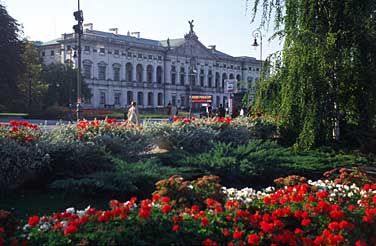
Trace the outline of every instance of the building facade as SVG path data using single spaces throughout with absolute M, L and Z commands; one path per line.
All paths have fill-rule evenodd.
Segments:
M 123 108 L 135 100 L 140 108 L 154 108 L 165 107 L 169 102 L 181 108 L 189 107 L 189 102 L 190 95 L 212 95 L 213 106 L 217 107 L 221 104 L 226 105 L 229 97 L 225 88 L 227 79 L 237 79 L 237 92 L 251 91 L 251 100 L 254 99 L 255 83 L 260 78 L 260 60 L 250 57 L 234 57 L 217 50 L 215 46 L 206 47 L 199 41 L 192 24 L 189 33 L 180 39 L 169 39 L 161 41 L 140 38 L 129 35 L 120 35 L 110 32 L 103 32 L 90 29 L 85 29 L 82 38 L 82 72 L 85 82 L 91 90 L 92 97 L 83 99 L 85 108 Z M 58 63 L 77 62 L 74 49 L 76 45 L 75 34 L 65 34 L 60 38 L 40 45 L 40 55 L 44 64 Z

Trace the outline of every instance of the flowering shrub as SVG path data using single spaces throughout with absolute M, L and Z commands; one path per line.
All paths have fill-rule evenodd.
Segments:
M 41 133 L 40 129 L 38 125 L 27 123 L 29 122 L 24 122 L 11 120 L 8 124 L 0 124 L 0 138 L 11 139 L 15 140 L 20 143 L 29 143 L 33 141 L 34 139 L 38 139 L 40 137 Z
M 63 212 L 41 217 L 31 216 L 23 231 L 29 239 L 29 245 L 310 245 L 314 246 L 339 245 L 376 245 L 376 184 L 364 184 L 360 187 L 354 184 L 350 186 L 337 184 L 330 180 L 324 181 L 310 181 L 278 189 L 270 188 L 260 192 L 229 189 L 223 191 L 229 196 L 223 203 L 210 198 L 205 199 L 205 208 L 195 205 L 179 208 L 170 197 L 155 194 L 152 199 L 146 199 L 137 203 L 137 199 L 133 198 L 124 203 L 115 200 L 111 201 L 109 210 L 99 210 L 89 207 L 81 212 L 71 208 Z

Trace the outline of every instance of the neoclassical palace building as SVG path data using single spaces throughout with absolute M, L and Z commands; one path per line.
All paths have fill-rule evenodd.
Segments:
M 190 22 L 191 26 L 189 33 L 179 39 L 169 39 L 161 41 L 146 39 L 135 36 L 117 34 L 117 29 L 107 32 L 93 30 L 92 25 L 84 31 L 82 38 L 82 72 L 85 82 L 91 90 L 93 97 L 84 99 L 84 107 L 90 108 L 124 108 L 132 101 L 136 101 L 140 108 L 153 108 L 164 107 L 169 102 L 180 107 L 188 107 L 190 95 L 208 95 L 212 96 L 213 106 L 217 107 L 221 104 L 227 105 L 228 94 L 225 89 L 227 79 L 235 79 L 239 82 L 237 92 L 249 90 L 253 93 L 255 92 L 255 82 L 260 76 L 260 60 L 250 57 L 234 57 L 217 50 L 215 45 L 207 47 L 201 43 L 193 29 L 193 22 Z M 64 34 L 58 39 L 44 43 L 40 47 L 40 55 L 44 64 L 58 63 L 77 62 L 74 53 L 76 43 L 75 34 Z

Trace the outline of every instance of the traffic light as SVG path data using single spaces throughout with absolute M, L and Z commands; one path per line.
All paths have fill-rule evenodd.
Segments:
M 76 20 L 80 23 L 82 24 L 84 20 L 83 15 L 83 11 L 81 10 L 77 11 L 76 11 L 72 14 L 74 14 L 75 20 Z
M 84 20 L 83 15 L 83 11 L 81 10 L 77 11 L 76 10 L 73 14 L 75 18 L 75 19 L 78 23 L 78 24 L 73 26 L 74 32 L 78 34 L 83 34 L 83 22 Z

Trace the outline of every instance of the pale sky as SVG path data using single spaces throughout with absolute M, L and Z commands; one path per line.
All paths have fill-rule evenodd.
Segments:
M 246 0 L 124 0 L 81 0 L 81 7 L 84 13 L 84 23 L 94 23 L 94 30 L 106 31 L 110 28 L 119 28 L 119 34 L 126 34 L 128 30 L 141 32 L 141 37 L 159 40 L 182 38 L 189 30 L 188 20 L 194 19 L 194 29 L 200 40 L 204 45 L 217 45 L 217 49 L 233 56 L 250 56 L 260 58 L 260 49 L 250 46 L 253 42 L 252 31 L 256 29 L 259 23 L 250 24 L 250 12 L 246 13 Z M 73 13 L 77 8 L 77 0 L 0 0 L 10 15 L 23 25 L 25 35 L 29 40 L 48 41 L 60 37 L 61 34 L 73 32 L 72 27 L 75 23 Z M 271 32 L 263 31 L 263 58 L 280 48 L 277 40 L 271 43 L 267 41 Z

